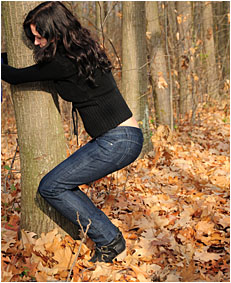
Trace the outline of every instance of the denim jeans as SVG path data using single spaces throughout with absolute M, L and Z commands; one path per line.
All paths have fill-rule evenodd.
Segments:
M 142 149 L 143 141 L 142 131 L 138 128 L 125 126 L 121 126 L 111 130 L 99 137 L 93 139 L 65 160 L 43 177 L 40 183 L 38 190 L 42 197 L 52 206 L 73 223 L 77 225 L 77 212 L 79 213 L 79 217 L 81 224 L 85 231 L 90 219 L 91 223 L 88 232 L 88 236 L 95 242 L 98 247 L 109 244 L 116 237 L 118 230 L 101 210 L 97 208 L 87 196 L 78 187 L 78 185 L 86 184 L 99 179 L 132 163 L 139 155 Z

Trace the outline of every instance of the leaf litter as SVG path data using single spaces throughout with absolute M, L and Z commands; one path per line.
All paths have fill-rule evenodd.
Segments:
M 229 178 L 230 174 L 229 145 L 229 124 L 224 122 L 225 111 L 223 106 L 206 108 L 202 104 L 198 111 L 200 115 L 193 126 L 186 120 L 182 121 L 173 134 L 167 127 L 161 126 L 155 130 L 152 139 L 155 150 L 144 158 L 136 161 L 126 168 L 97 181 L 90 188 L 84 184 L 81 189 L 92 198 L 93 202 L 108 215 L 112 222 L 122 231 L 127 243 L 126 251 L 119 255 L 113 264 L 99 263 L 89 263 L 93 244 L 89 238 L 84 244 L 81 240 L 74 241 L 70 236 L 61 237 L 57 229 L 44 233 L 39 237 L 32 231 L 21 231 L 21 239 L 17 238 L 20 221 L 20 169 L 19 158 L 16 157 L 13 170 L 9 170 L 10 163 L 13 157 L 16 146 L 15 131 L 15 123 L 12 117 L 2 120 L 2 129 L 8 132 L 2 138 L 2 281 L 9 282 L 27 282 L 34 281 L 41 282 L 66 281 L 69 275 L 71 282 L 138 282 L 166 282 L 205 281 L 212 282 L 229 281 L 230 259 L 229 255 L 230 225 Z M 65 125 L 66 136 L 69 141 L 70 152 L 74 150 L 74 145 L 69 136 L 69 127 Z M 78 252 L 77 260 L 73 261 Z

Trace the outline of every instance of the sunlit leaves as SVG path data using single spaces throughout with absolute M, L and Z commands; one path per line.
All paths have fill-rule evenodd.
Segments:
M 213 108 L 203 105 L 199 108 L 200 116 L 194 126 L 190 125 L 187 120 L 178 125 L 176 132 L 172 133 L 168 127 L 159 127 L 152 136 L 152 141 L 155 147 L 155 152 L 150 153 L 146 158 L 138 160 L 128 167 L 102 179 L 94 183 L 90 188 L 84 184 L 81 189 L 91 197 L 95 204 L 106 213 L 115 225 L 122 231 L 127 243 L 126 251 L 120 255 L 113 264 L 89 263 L 93 243 L 88 239 L 86 244 L 82 245 L 81 250 L 71 274 L 71 282 L 94 281 L 128 282 L 175 281 L 229 281 L 229 231 L 230 227 L 229 206 L 229 125 L 224 122 L 224 117 L 228 117 L 228 112 L 224 113 L 223 108 Z M 80 241 L 75 241 L 69 236 L 62 238 L 57 229 L 44 234 L 37 239 L 33 232 L 21 231 L 21 241 L 17 236 L 20 218 L 20 183 L 14 172 L 6 186 L 7 192 L 2 194 L 2 281 L 66 281 L 71 265 L 80 245 Z M 15 145 L 13 141 L 9 148 L 9 154 L 4 149 L 2 155 L 3 177 L 8 174 L 10 159 L 14 153 Z M 70 151 L 74 150 L 74 143 L 70 145 Z

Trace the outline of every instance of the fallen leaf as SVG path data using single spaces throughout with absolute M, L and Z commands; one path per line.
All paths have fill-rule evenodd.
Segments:
M 202 262 L 206 262 L 215 260 L 219 260 L 220 259 L 222 255 L 214 253 L 209 253 L 206 251 L 201 251 L 203 252 L 197 251 L 196 251 L 193 258 L 198 261 Z

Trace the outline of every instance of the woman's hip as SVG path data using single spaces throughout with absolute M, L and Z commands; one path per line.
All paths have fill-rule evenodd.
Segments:
M 63 190 L 67 189 L 71 189 L 79 185 L 89 183 L 101 178 L 130 164 L 138 157 L 142 149 L 143 139 L 142 133 L 140 129 L 131 127 L 118 127 L 111 130 L 105 134 L 99 137 L 94 139 L 78 150 L 48 173 L 43 179 L 40 184 L 43 188 L 51 190 L 52 187 L 56 191 L 58 187 Z
M 117 166 L 117 170 L 121 169 L 135 160 L 139 155 L 142 149 L 143 143 L 143 135 L 141 129 L 135 127 L 125 126 L 120 126 L 109 131 L 103 135 L 95 139 L 94 142 L 96 142 L 101 152 L 103 158 L 109 158 L 109 160 Z

